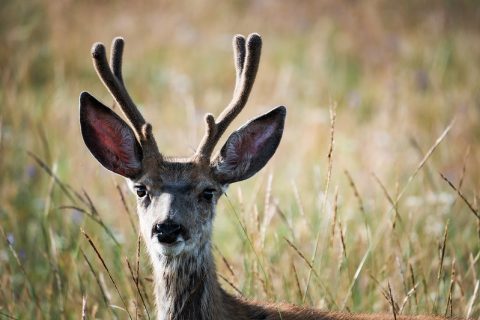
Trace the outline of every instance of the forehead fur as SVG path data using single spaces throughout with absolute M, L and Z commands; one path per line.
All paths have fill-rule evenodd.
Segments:
M 207 181 L 214 182 L 211 176 L 211 171 L 210 167 L 203 165 L 188 158 L 164 158 L 161 164 L 158 166 L 153 167 L 144 174 L 137 182 L 153 185 L 162 185 L 167 184 L 171 185 L 184 184 L 188 183 L 193 185 L 206 182 Z

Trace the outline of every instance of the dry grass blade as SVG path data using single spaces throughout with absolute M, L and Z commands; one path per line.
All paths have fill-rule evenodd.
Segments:
M 459 187 L 460 189 L 463 185 L 464 180 L 466 172 L 467 162 L 468 159 L 470 155 L 471 150 L 471 146 L 469 145 L 464 155 L 462 167 L 462 171 L 459 182 Z
M 265 203 L 263 217 L 260 227 L 260 240 L 261 248 L 263 249 L 265 245 L 265 242 L 267 231 L 276 212 L 276 206 L 274 205 L 275 201 L 272 198 L 272 188 L 273 176 L 271 173 L 268 177 L 267 190 L 266 188 Z
M 105 261 L 92 240 L 88 235 L 82 228 L 81 230 L 82 234 L 83 234 L 91 246 L 94 250 L 97 256 L 100 260 L 107 273 L 115 288 L 119 296 L 130 319 L 133 320 L 131 315 L 128 310 L 128 306 L 127 306 L 126 302 L 121 294 L 119 289 L 110 271 L 105 262 Z
M 32 298 L 37 309 L 42 318 L 44 318 L 41 306 L 40 305 L 39 300 L 36 294 L 35 289 L 29 276 L 16 251 L 13 247 L 6 234 L 2 226 L 0 224 L 0 233 L 2 234 L 3 238 L 16 262 L 24 276 L 28 284 L 29 290 L 27 290 L 28 293 L 31 297 Z
M 362 198 L 361 197 L 357 187 L 351 175 L 348 171 L 349 170 L 345 170 L 344 172 L 347 177 L 349 184 L 352 189 L 354 193 L 354 195 L 358 202 L 359 209 L 363 216 L 366 217 L 366 213 Z
M 98 215 L 98 211 L 92 201 L 91 198 L 86 191 L 82 189 L 83 194 L 87 202 L 89 207 L 92 214 L 93 215 Z
M 392 207 L 394 208 L 395 212 L 395 217 L 393 223 L 392 221 L 392 226 L 393 230 L 395 228 L 397 219 L 398 219 L 398 221 L 402 222 L 400 215 L 398 211 L 398 205 L 396 205 L 393 199 L 390 195 L 388 191 L 385 186 L 377 175 L 373 172 L 371 173 L 377 183 L 378 183 L 382 190 L 385 196 Z
M 346 246 L 345 242 L 343 229 L 341 221 L 338 222 L 339 226 L 339 230 L 340 240 L 341 241 L 343 257 L 346 259 L 347 259 L 347 253 Z
M 480 240 L 480 219 L 477 219 L 477 230 L 478 240 Z
M 222 261 L 227 268 L 227 269 L 232 277 L 235 277 L 235 274 L 232 267 L 226 258 L 221 252 L 216 245 L 213 245 L 214 250 L 219 254 L 222 260 Z
M 140 260 L 141 242 L 141 235 L 142 234 L 138 233 L 137 238 L 136 258 L 136 267 L 135 274 L 136 284 L 138 285 L 139 278 L 140 276 Z
M 222 274 L 218 273 L 218 276 L 230 286 L 242 297 L 244 297 L 244 294 L 230 281 L 224 276 Z
M 398 312 L 400 315 L 403 312 L 404 308 L 406 305 L 409 299 L 412 295 L 416 295 L 416 289 L 418 285 L 418 284 L 411 289 L 407 292 L 407 294 L 403 300 Z
M 3 134 L 3 119 L 4 118 L 0 117 L 0 150 L 4 149 L 3 148 L 3 140 L 4 142 L 3 137 L 4 137 Z M 4 157 L 0 158 L 0 165 L 1 167 L 2 163 L 3 158 Z
M 136 265 L 135 276 L 144 298 L 146 303 L 150 309 L 151 305 L 150 300 L 148 295 L 146 292 L 145 285 L 141 277 L 140 276 L 140 260 L 141 246 L 141 242 L 142 238 L 140 233 L 138 233 L 137 239 L 136 260 Z
M 462 168 L 461 173 L 458 184 L 458 188 L 456 189 L 461 189 L 463 185 L 465 176 L 466 174 L 467 161 L 470 155 L 471 150 L 471 146 L 469 145 L 467 148 L 463 158 Z M 455 205 L 458 199 L 459 198 L 455 198 L 451 205 L 451 209 Z
M 446 242 L 448 235 L 449 220 L 448 219 L 444 230 L 443 240 L 440 249 L 441 250 L 440 255 L 440 260 L 439 269 L 437 275 L 437 280 L 440 281 L 441 276 L 443 269 L 443 264 L 445 255 L 446 243 Z
M 329 150 L 327 155 L 328 163 L 327 176 L 325 185 L 324 196 L 322 207 L 323 213 L 326 213 L 327 202 L 330 183 L 332 173 L 333 165 L 333 156 L 335 141 L 334 135 L 335 131 L 336 113 L 337 104 L 335 103 L 332 108 L 331 102 L 329 107 L 330 117 L 330 139 Z M 316 258 L 321 235 L 322 231 L 319 229 L 316 236 L 314 250 L 312 255 L 311 264 L 312 266 L 315 262 Z M 304 303 L 307 296 L 311 279 L 313 268 L 310 268 L 309 271 L 303 296 L 303 300 L 302 303 Z
M 150 301 L 145 289 L 145 285 L 140 276 L 140 252 L 142 247 L 141 244 L 142 240 L 142 236 L 139 231 L 137 238 L 137 253 L 135 257 L 135 274 L 136 280 L 138 285 L 141 290 L 143 298 L 145 299 L 144 303 L 145 303 L 145 301 L 149 308 L 151 306 Z
M 138 280 L 134 273 L 132 268 L 128 259 L 128 257 L 125 257 L 125 260 L 134 284 L 135 286 L 135 303 L 134 301 L 135 309 L 135 320 L 138 320 L 139 312 L 139 307 L 138 309 L 139 301 L 138 301 L 140 290 L 139 292 L 138 284 Z
M 128 206 L 124 195 L 119 185 L 117 184 L 116 183 L 116 188 L 120 196 L 122 204 L 124 208 L 125 212 L 126 212 L 134 234 L 137 234 L 137 232 L 134 220 Z
M 392 208 L 395 208 L 398 204 L 398 203 L 402 198 L 411 183 L 433 153 L 441 142 L 443 141 L 451 129 L 455 121 L 455 119 L 453 119 L 440 135 L 435 142 L 427 152 L 416 168 L 414 172 L 410 175 L 406 183 L 399 193 Z
M 8 319 L 12 319 L 16 320 L 19 318 L 16 318 L 1 311 L 0 312 L 0 317 L 4 317 Z
M 425 182 L 429 184 L 433 192 L 437 192 L 438 191 L 434 182 L 430 167 L 427 167 L 424 172 Z M 410 135 L 409 140 L 410 143 L 418 154 L 423 160 L 423 157 L 425 153 L 423 149 L 420 145 L 415 136 L 411 136 Z
M 119 246 L 120 248 L 120 244 L 115 237 L 111 231 L 108 227 L 103 221 L 98 214 L 96 215 L 91 212 L 75 206 L 61 206 L 57 208 L 61 210 L 71 209 L 76 210 L 79 212 L 84 214 L 102 227 L 118 248 Z
M 335 131 L 336 113 L 337 104 L 335 103 L 332 109 L 332 105 L 330 103 L 329 113 L 330 111 L 330 138 L 329 149 L 327 157 L 329 161 L 328 160 L 330 168 L 331 167 L 333 163 L 333 155 L 335 140 L 334 135 Z M 331 174 L 331 169 L 330 172 Z
M 87 298 L 85 294 L 82 298 L 82 320 L 86 320 L 87 318 Z
M 334 241 L 335 232 L 336 228 L 337 221 L 338 207 L 338 186 L 336 186 L 335 191 L 333 207 L 334 207 L 333 214 L 333 218 L 331 228 L 331 233 L 330 244 L 332 245 Z
M 364 255 L 362 259 L 357 268 L 350 285 L 348 289 L 347 293 L 342 304 L 342 306 L 341 310 L 344 310 L 346 307 L 347 302 L 351 295 L 352 291 L 352 290 L 358 278 L 368 257 L 370 253 L 370 249 L 369 247 L 367 251 Z
M 466 313 L 466 319 L 470 319 L 477 297 L 480 285 L 480 280 L 478 280 L 475 285 L 474 291 L 469 301 Z
M 127 257 L 125 259 L 130 273 L 133 281 L 135 285 L 136 291 L 138 295 L 137 298 L 136 296 L 137 300 L 135 303 L 136 308 L 135 315 L 136 320 L 138 317 L 138 298 L 139 296 L 141 300 L 148 319 L 151 319 L 145 300 L 142 294 L 139 285 L 139 283 L 138 272 L 136 276 Z
M 474 257 L 472 253 L 470 253 L 469 258 L 469 267 L 466 273 L 465 272 L 465 277 L 469 276 L 472 272 L 473 282 L 475 282 L 478 280 L 476 264 L 480 259 L 480 252 L 478 252 L 478 254 Z
M 414 292 L 413 292 L 415 300 L 415 305 L 416 311 L 418 308 L 418 301 L 417 292 L 416 287 L 417 289 L 417 284 L 415 278 L 415 276 L 413 268 L 411 264 L 409 264 L 409 266 L 411 278 L 412 285 Z
M 397 310 L 395 302 L 393 296 L 390 284 L 390 282 L 388 282 L 388 288 L 389 302 L 391 306 L 394 319 L 395 320 L 397 320 Z
M 297 293 L 299 298 L 301 299 L 302 297 L 302 291 L 298 275 L 294 262 L 292 260 L 291 267 L 292 265 L 292 270 L 295 277 L 294 276 L 296 287 L 298 292 Z
M 365 231 L 367 236 L 368 243 L 370 244 L 371 241 L 370 232 L 367 216 L 362 198 L 351 175 L 348 171 L 349 170 L 345 170 L 345 175 L 346 175 L 349 182 L 349 184 L 352 189 L 354 193 L 354 195 L 357 200 L 360 212 L 361 212 L 364 222 Z
M 472 213 L 476 216 L 476 218 L 480 220 L 480 214 L 466 198 L 461 192 L 458 188 L 456 188 L 450 180 L 441 173 L 440 174 L 443 180 L 445 180 L 453 190 L 457 192 L 458 196 L 460 196 L 460 197 L 468 207 Z
M 449 288 L 448 297 L 447 303 L 444 315 L 446 318 L 449 313 L 449 317 L 453 317 L 453 302 L 454 286 L 456 278 L 455 261 L 455 257 L 452 261 L 451 274 L 450 284 Z
M 271 287 L 271 283 L 270 278 L 263 265 L 262 261 L 260 257 L 255 249 L 254 245 L 247 231 L 246 226 L 242 222 L 235 208 L 228 197 L 226 193 L 225 196 L 230 207 L 230 208 L 233 212 L 238 224 L 239 224 L 253 253 L 254 253 L 256 260 L 263 274 L 265 281 L 264 286 L 270 290 L 266 291 L 271 291 L 273 294 L 273 290 Z
M 33 153 L 29 151 L 27 151 L 27 153 L 46 173 L 54 179 L 55 183 L 59 186 L 62 191 L 72 202 L 76 203 L 75 198 L 76 198 L 85 204 L 85 200 L 67 184 L 63 183 L 57 175 L 52 171 L 50 167 L 37 156 Z M 74 193 L 75 197 L 74 197 L 70 191 Z
M 389 297 L 388 292 L 385 288 L 383 288 L 382 284 L 380 282 L 373 274 L 369 273 L 369 277 L 376 283 L 379 288 L 381 293 L 387 301 L 389 301 Z
M 295 234 L 295 232 L 293 228 L 291 223 L 284 212 L 281 209 L 278 205 L 277 203 L 274 203 L 276 211 L 279 215 L 282 220 L 293 238 Z
M 306 216 L 299 190 L 297 185 L 294 180 L 293 182 L 292 180 L 292 186 L 296 203 L 297 206 L 301 217 L 305 217 Z
M 60 273 L 59 261 L 58 257 L 57 242 L 53 234 L 52 226 L 49 224 L 42 224 L 42 229 L 46 239 L 50 239 L 50 241 L 46 241 L 46 248 L 45 252 L 50 265 L 55 281 L 56 291 L 59 292 L 63 292 L 63 282 Z M 53 198 L 53 192 L 55 181 L 53 177 L 51 177 L 49 182 L 47 191 L 44 202 L 44 219 L 48 220 L 50 215 Z M 65 299 L 64 295 L 59 294 L 61 295 L 57 295 L 55 299 L 59 308 L 60 312 L 64 313 L 65 309 Z M 56 173 L 56 165 L 54 165 L 52 171 Z
M 95 271 L 92 264 L 91 263 L 82 249 L 80 247 L 80 251 L 86 262 L 96 281 L 98 285 L 106 307 L 108 307 L 110 305 L 110 301 L 109 297 L 106 292 L 98 275 Z
M 30 157 L 34 159 L 34 160 L 45 172 L 54 179 L 55 183 L 57 183 L 61 189 L 70 200 L 75 201 L 69 190 L 67 188 L 54 172 L 51 170 L 49 166 L 45 163 L 37 156 L 33 153 L 29 151 L 27 151 L 27 153 Z
M 311 271 L 317 278 L 319 277 L 315 270 L 313 266 L 303 254 L 291 241 L 284 237 L 284 239 L 288 244 L 290 247 L 294 249 L 294 250 L 302 259 L 308 266 Z

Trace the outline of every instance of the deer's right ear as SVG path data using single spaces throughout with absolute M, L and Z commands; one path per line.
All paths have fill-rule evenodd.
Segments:
M 87 92 L 82 92 L 80 96 L 80 122 L 82 135 L 85 143 L 90 151 L 99 162 L 107 169 L 128 178 L 133 179 L 138 176 L 142 169 L 142 161 L 143 155 L 141 147 L 137 140 L 133 131 L 130 126 L 110 109 L 97 100 Z

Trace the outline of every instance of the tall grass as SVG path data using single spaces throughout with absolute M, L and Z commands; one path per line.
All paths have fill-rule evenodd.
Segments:
M 249 298 L 309 305 L 320 308 L 361 312 L 430 313 L 480 318 L 480 225 L 478 201 L 480 174 L 480 8 L 475 1 L 399 2 L 212 2 L 145 2 L 136 5 L 119 2 L 53 2 L 37 0 L 23 2 L 4 0 L 0 6 L 1 64 L 0 119 L 0 319 L 154 318 L 151 269 L 139 238 L 133 200 L 122 179 L 107 173 L 90 155 L 82 143 L 78 122 L 78 94 L 86 89 L 108 104 L 111 99 L 91 67 L 89 48 L 94 41 L 109 42 L 116 35 L 126 36 L 124 78 L 131 93 L 153 125 L 162 152 L 184 156 L 194 149 L 203 129 L 202 117 L 206 111 L 218 114 L 230 97 L 234 80 L 230 43 L 232 34 L 258 31 L 265 40 L 259 76 L 248 105 L 233 127 L 279 103 L 288 107 L 286 133 L 272 163 L 253 179 L 232 186 L 219 205 L 214 234 L 215 252 L 221 283 L 226 289 Z

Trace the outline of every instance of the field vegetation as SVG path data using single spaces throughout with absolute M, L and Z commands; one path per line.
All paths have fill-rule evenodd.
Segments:
M 113 100 L 98 79 L 91 62 L 90 47 L 96 40 L 108 44 L 117 35 L 125 36 L 124 78 L 130 93 L 152 125 L 160 148 L 166 155 L 190 155 L 204 131 L 203 116 L 207 111 L 217 115 L 231 98 L 234 82 L 231 43 L 233 34 L 259 32 L 264 40 L 261 65 L 249 103 L 232 127 L 236 128 L 247 120 L 280 104 L 287 106 L 287 124 L 280 148 L 268 166 L 252 179 L 232 185 L 219 204 L 214 230 L 214 246 L 220 280 L 224 288 L 251 299 L 286 302 L 342 311 L 450 315 L 480 319 L 480 58 L 480 6 L 477 1 L 212 1 L 25 1 L 1 0 L 0 11 L 0 319 L 80 319 L 153 319 L 154 313 L 150 264 L 138 235 L 135 202 L 123 179 L 104 170 L 85 148 L 79 129 L 78 98 L 81 91 L 88 91 L 110 106 Z

